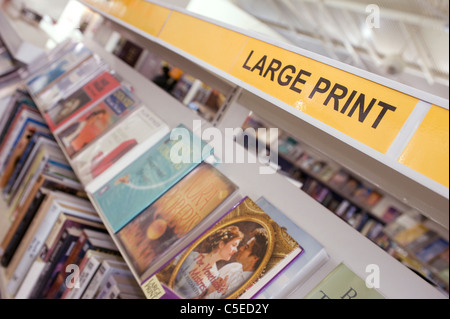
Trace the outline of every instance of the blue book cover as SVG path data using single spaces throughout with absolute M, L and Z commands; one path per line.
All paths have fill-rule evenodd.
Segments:
M 197 166 L 205 159 L 211 155 L 213 151 L 212 147 L 193 134 L 192 131 L 180 124 L 176 129 L 185 133 L 171 140 L 171 132 L 142 155 L 130 164 L 98 190 L 93 193 L 92 197 L 106 217 L 114 232 L 118 232 L 122 228 L 136 216 L 150 205 Z M 174 149 L 177 154 L 189 155 L 191 160 L 173 161 Z
M 296 259 L 275 278 L 258 294 L 257 298 L 264 298 L 268 299 L 275 298 L 284 298 L 304 281 L 309 278 L 311 274 L 318 270 L 329 258 L 322 244 L 291 220 L 282 212 L 264 197 L 260 197 L 255 203 L 274 220 L 277 224 L 286 229 L 290 236 L 301 245 L 304 251 L 300 257 Z

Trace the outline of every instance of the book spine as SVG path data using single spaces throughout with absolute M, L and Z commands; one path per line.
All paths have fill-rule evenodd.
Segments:
M 83 293 L 90 282 L 95 273 L 98 269 L 100 265 L 100 260 L 94 256 L 88 259 L 90 260 L 87 262 L 80 275 L 79 282 L 80 287 L 78 288 L 72 289 L 69 294 L 64 298 L 67 299 L 80 299 Z

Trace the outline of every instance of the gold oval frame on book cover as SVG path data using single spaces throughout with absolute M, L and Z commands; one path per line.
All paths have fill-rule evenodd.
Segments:
M 212 234 L 221 229 L 238 224 L 246 223 L 255 224 L 253 229 L 259 228 L 257 226 L 264 228 L 267 232 L 268 236 L 268 245 L 262 261 L 254 273 L 236 290 L 226 297 L 226 299 L 233 299 L 238 297 L 243 293 L 256 281 L 264 274 L 267 266 L 272 257 L 275 245 L 276 238 L 276 232 L 272 225 L 272 220 L 266 216 L 262 215 L 250 215 L 248 216 L 242 216 L 234 217 L 228 220 L 224 220 L 204 234 L 187 249 L 180 258 L 170 278 L 168 286 L 172 289 L 174 289 L 175 281 L 180 270 L 189 255 L 193 252 Z M 252 231 L 246 230 L 246 234 Z M 246 226 L 250 229 L 252 227 Z

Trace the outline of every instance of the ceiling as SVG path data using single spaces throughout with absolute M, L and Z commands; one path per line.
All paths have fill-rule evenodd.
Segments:
M 185 6 L 188 10 L 235 25 L 273 36 L 296 46 L 389 78 L 429 93 L 449 99 L 449 0 L 278 0 L 192 0 Z M 226 2 L 228 7 L 232 5 L 246 14 L 248 20 L 254 19 L 261 24 L 237 22 L 235 10 L 233 16 L 225 17 L 223 7 Z
M 443 0 L 155 0 L 160 2 L 179 6 L 195 13 L 254 32 L 261 33 L 265 36 L 294 45 L 298 47 L 354 66 L 449 100 L 449 0 Z M 14 0 L 39 11 L 45 9 L 45 13 L 56 20 L 69 0 L 51 1 L 51 5 L 43 5 L 47 1 L 25 0 Z

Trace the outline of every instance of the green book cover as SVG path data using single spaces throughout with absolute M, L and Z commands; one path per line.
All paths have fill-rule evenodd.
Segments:
M 386 299 L 374 288 L 368 288 L 365 281 L 348 268 L 345 264 L 341 263 L 312 290 L 305 297 L 305 299 Z

